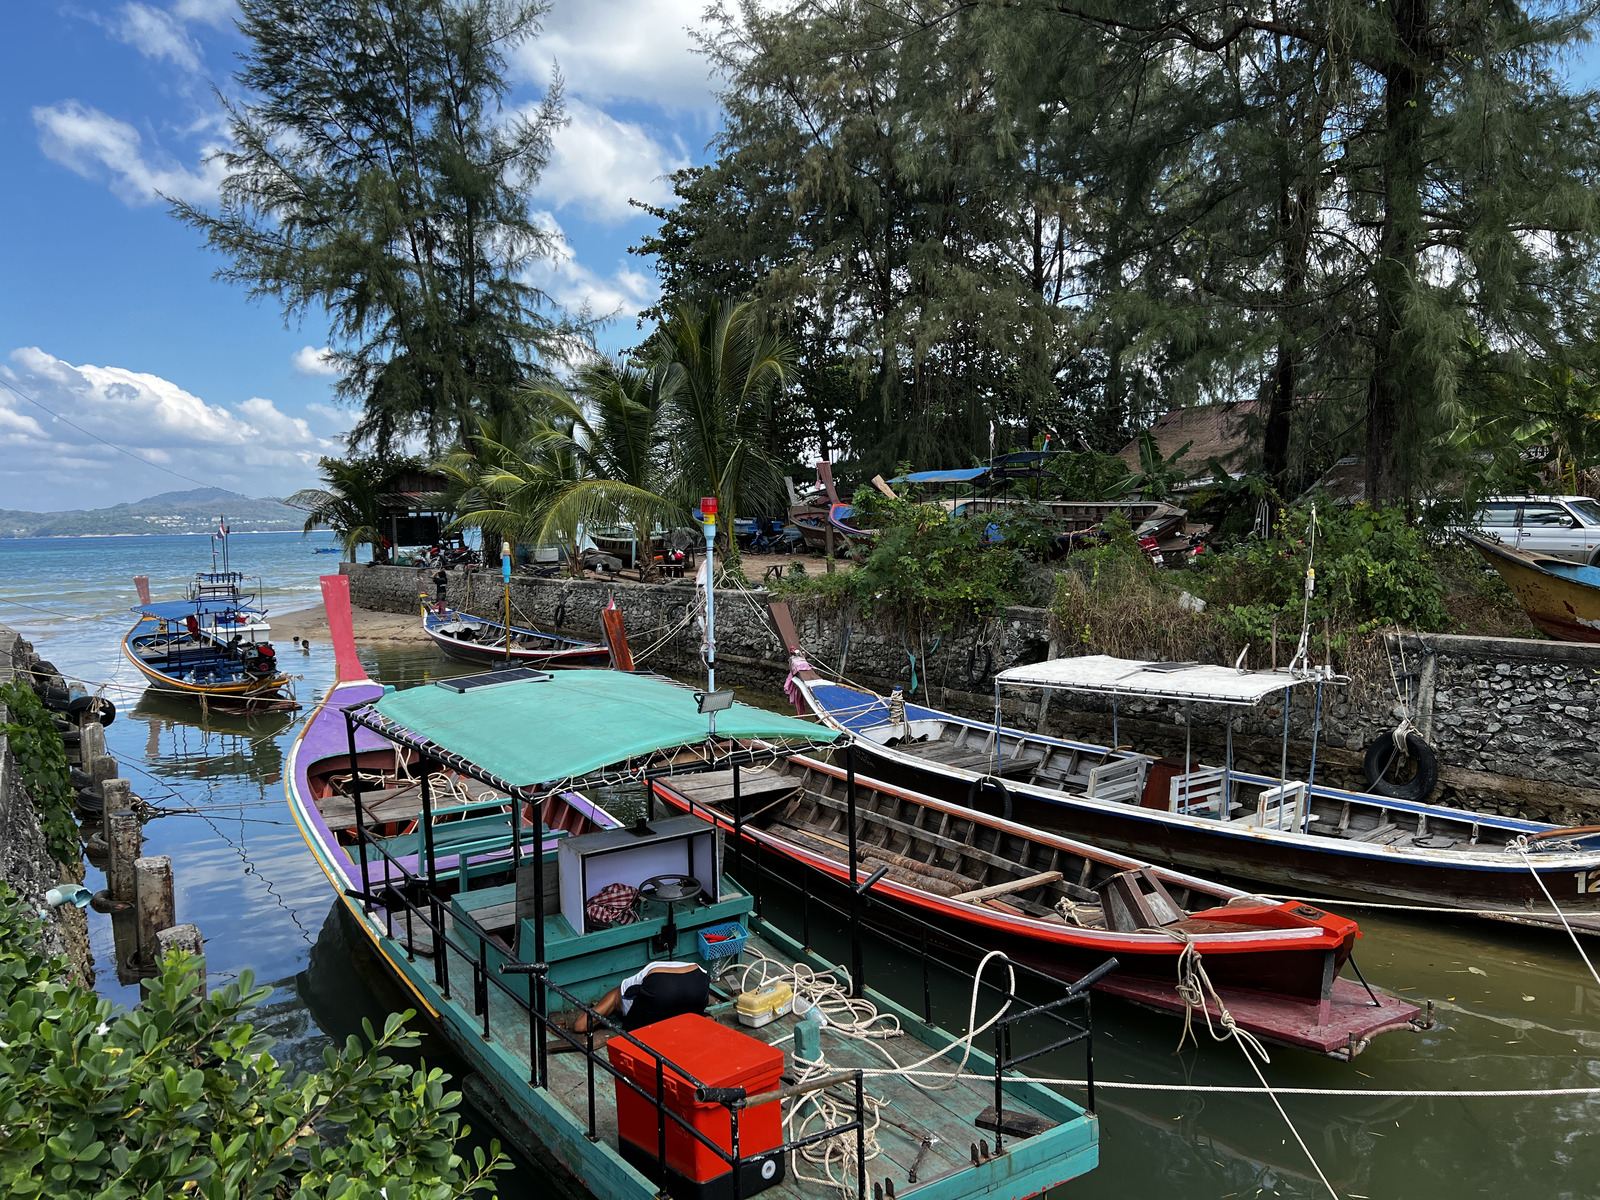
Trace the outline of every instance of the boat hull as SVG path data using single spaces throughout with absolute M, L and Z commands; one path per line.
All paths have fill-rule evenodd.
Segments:
M 1040 828 L 1058 830 L 1096 846 L 1181 869 L 1270 885 L 1292 895 L 1380 901 L 1435 909 L 1447 908 L 1520 924 L 1562 928 L 1561 918 L 1551 910 L 1543 889 L 1547 887 L 1574 928 L 1600 936 L 1600 853 L 1532 854 L 1533 870 L 1516 852 L 1497 849 L 1471 854 L 1365 844 L 1336 838 L 1252 828 L 1040 787 L 1008 778 L 1005 783 L 1014 819 Z M 859 727 L 881 703 L 873 696 L 836 685 L 821 686 L 862 697 L 862 703 L 833 715 L 830 725 L 857 733 L 855 748 L 874 777 L 954 803 L 967 803 L 977 782 L 989 776 L 928 761 L 859 735 Z M 1444 812 L 1443 808 L 1317 788 L 1317 797 L 1409 811 Z M 1556 827 L 1451 810 L 1454 819 L 1491 822 L 1528 836 L 1555 832 Z M 913 716 L 981 726 L 949 714 L 908 706 Z M 814 709 L 826 717 L 832 707 L 806 682 L 803 688 Z M 990 789 L 979 804 L 987 810 L 999 803 Z M 1235 777 L 1242 782 L 1273 783 L 1242 772 Z M 1044 739 L 1060 745 L 1103 750 L 1057 739 Z
M 134 639 L 157 633 L 158 623 L 148 618 L 136 624 L 124 637 L 121 644 L 121 652 L 146 681 L 150 688 L 167 694 L 238 707 L 272 707 L 295 706 L 293 701 L 280 693 L 293 682 L 287 674 L 279 673 L 265 678 L 212 683 L 196 683 L 164 673 L 142 659 L 134 648 Z
M 449 610 L 443 618 L 430 609 L 423 608 L 423 630 L 444 655 L 457 661 L 489 667 L 512 665 L 544 669 L 609 666 L 611 659 L 607 646 L 547 635 L 553 644 L 549 647 L 512 647 L 508 653 L 504 647 L 464 641 L 439 631 L 438 626 L 451 623 L 462 615 Z M 504 628 L 491 622 L 482 622 L 496 629 Z
M 1557 639 L 1600 644 L 1600 587 L 1543 567 L 1535 556 L 1524 554 L 1467 534 L 1467 539 L 1504 580 L 1531 621 L 1543 632 Z M 1571 569 L 1571 564 L 1562 563 L 1563 568 Z
M 1316 913 L 1326 926 L 1270 929 L 1241 926 L 1238 933 L 1196 933 L 1190 939 L 1200 954 L 1206 973 L 1241 1026 L 1267 1041 L 1347 1059 L 1381 1033 L 1407 1027 L 1420 1015 L 1417 1006 L 1380 993 L 1376 1000 L 1357 982 L 1338 979 L 1359 934 L 1354 923 Z M 953 900 L 885 877 L 872 888 L 873 904 L 902 919 L 901 928 L 914 941 L 924 922 L 965 943 L 997 951 L 1061 979 L 1076 980 L 1114 955 L 1120 967 L 1096 987 L 1149 1008 L 1182 1014 L 1186 1007 L 1175 986 L 1185 940 L 1155 931 L 1120 932 L 1047 923 Z M 668 806 L 716 821 L 737 849 L 740 864 L 745 856 L 788 881 L 801 894 L 829 893 L 846 904 L 852 892 L 845 863 L 748 822 L 736 829 L 728 812 L 709 809 L 667 778 L 654 783 L 655 794 Z M 881 780 L 857 777 L 857 787 L 883 792 L 895 792 Z M 1164 881 L 1170 888 L 1201 881 L 1170 877 Z M 862 875 L 875 864 L 863 857 Z M 1014 823 L 1002 823 L 1016 833 L 1025 830 Z M 1207 1002 L 1213 1019 L 1221 1014 Z M 822 768 L 838 777 L 838 768 Z

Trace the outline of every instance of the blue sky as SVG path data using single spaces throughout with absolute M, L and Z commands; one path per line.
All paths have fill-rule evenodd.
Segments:
M 204 157 L 225 138 L 212 85 L 228 90 L 242 40 L 233 26 L 234 0 L 33 0 L 9 7 L 0 66 L 0 231 L 0 376 L 78 426 L 200 481 L 255 495 L 282 495 L 314 481 L 314 463 L 352 419 L 332 401 L 331 380 L 316 355 L 328 331 L 315 317 L 288 329 L 275 305 L 249 302 L 241 289 L 210 278 L 220 262 L 154 198 L 157 191 L 203 202 L 215 196 L 218 172 Z M 656 296 L 649 264 L 625 252 L 653 224 L 626 201 L 666 199 L 663 173 L 703 158 L 718 117 L 705 62 L 693 52 L 689 27 L 699 25 L 702 0 L 554 0 L 541 38 L 524 46 L 513 63 L 512 105 L 537 101 L 556 62 L 566 80 L 568 116 L 533 203 L 561 228 L 570 254 L 548 272 L 544 286 L 564 305 L 619 315 L 600 336 L 605 350 L 634 344 L 636 312 Z M 0 388 L 0 507 L 50 510 L 113 504 L 196 484 L 135 461 Z

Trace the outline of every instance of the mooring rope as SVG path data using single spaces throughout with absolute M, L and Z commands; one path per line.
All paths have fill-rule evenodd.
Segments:
M 1585 965 L 1598 986 L 1600 986 L 1600 976 L 1562 910 L 1556 903 L 1547 887 L 1528 857 L 1528 845 L 1526 835 L 1520 835 L 1507 845 L 1509 850 L 1513 850 L 1519 854 L 1551 906 L 1555 910 Z

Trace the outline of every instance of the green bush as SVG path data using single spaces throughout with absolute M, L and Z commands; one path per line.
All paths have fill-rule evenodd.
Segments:
M 1449 628 L 1452 621 L 1445 605 L 1445 590 L 1424 533 L 1401 506 L 1337 506 L 1325 503 L 1316 506 L 1315 589 L 1310 606 L 1310 621 L 1319 626 L 1325 619 L 1335 628 L 1367 633 L 1390 624 L 1428 632 Z M 1249 538 L 1225 552 L 1202 558 L 1196 586 L 1236 639 L 1258 641 L 1267 635 L 1276 616 L 1281 636 L 1300 628 L 1313 513 L 1310 504 L 1283 508 L 1272 539 Z
M 444 1200 L 492 1190 L 492 1174 L 507 1165 L 497 1146 L 466 1161 L 456 1153 L 456 1140 L 465 1132 L 443 1072 L 396 1063 L 388 1053 L 417 1044 L 402 1024 L 411 1014 L 391 1015 L 380 1035 L 367 1026 L 368 1047 L 352 1036 L 342 1050 L 325 1050 L 322 1069 L 291 1078 L 267 1052 L 271 1042 L 243 1019 L 272 989 L 254 987 L 250 972 L 202 999 L 196 959 L 170 955 L 137 1009 L 121 1012 L 92 992 L 58 982 L 67 966 L 42 954 L 38 920 L 0 884 L 0 1186 L 18 1200 L 117 1200 L 173 1196 L 346 1200 Z
M 0 724 L 21 772 L 21 778 L 36 807 L 51 856 L 59 863 L 75 863 L 78 859 L 79 835 L 73 812 L 73 796 L 65 745 L 51 718 L 49 711 L 33 690 L 15 678 L 0 686 L 0 704 L 4 705 L 13 720 Z

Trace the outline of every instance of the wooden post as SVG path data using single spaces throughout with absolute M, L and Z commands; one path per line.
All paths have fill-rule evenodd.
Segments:
M 83 723 L 80 734 L 78 760 L 86 772 L 90 770 L 90 764 L 97 758 L 107 755 L 104 728 L 97 719 L 90 718 Z
M 160 951 L 159 933 L 176 924 L 172 866 L 170 856 L 139 857 L 134 863 L 139 957 L 148 964 L 158 963 Z
M 103 798 L 105 794 L 105 785 L 116 776 L 119 769 L 118 760 L 107 754 L 103 754 L 91 759 L 85 760 L 84 769 L 93 779 L 93 790 Z
M 126 807 L 128 798 L 126 780 L 115 779 L 107 781 L 107 800 L 105 818 L 107 848 L 108 852 L 106 874 L 108 890 L 114 900 L 131 903 L 136 897 L 134 864 L 142 855 L 142 828 L 137 814 Z
M 195 956 L 199 979 L 199 994 L 203 999 L 207 993 L 206 970 L 202 935 L 195 924 L 180 924 L 160 931 L 157 935 L 158 952 L 157 959 L 162 961 L 172 950 L 181 950 Z

